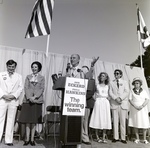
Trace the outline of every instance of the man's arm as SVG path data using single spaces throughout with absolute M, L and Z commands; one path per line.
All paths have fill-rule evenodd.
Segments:
M 91 63 L 91 67 L 94 67 L 95 63 L 98 61 L 99 57 L 95 58 L 94 56 L 93 59 Z
M 89 70 L 85 75 L 85 78 L 88 79 L 92 79 L 93 78 L 93 74 L 95 63 L 98 61 L 99 57 L 95 58 L 94 56 L 93 59 L 91 63 L 91 66 Z
M 0 100 L 5 94 L 2 88 L 2 82 L 3 84 L 2 80 L 3 81 L 2 77 L 2 73 L 0 73 Z
M 120 99 L 123 101 L 124 100 L 128 97 L 129 93 L 129 86 L 127 82 L 128 81 L 124 81 L 124 92 L 120 95 Z
M 13 95 L 15 99 L 19 99 L 18 98 L 21 94 L 23 90 L 23 86 L 22 77 L 21 75 L 17 76 L 19 77 L 18 80 L 18 89 L 16 90 L 17 91 L 11 94 L 12 96 L 9 97 L 13 97 Z
M 110 95 L 111 99 L 116 100 L 116 98 L 119 98 L 114 94 L 113 89 L 112 83 L 110 83 L 109 86 L 109 97 Z
M 93 75 L 94 67 L 91 67 L 87 73 L 85 75 L 85 79 L 92 79 L 93 77 Z

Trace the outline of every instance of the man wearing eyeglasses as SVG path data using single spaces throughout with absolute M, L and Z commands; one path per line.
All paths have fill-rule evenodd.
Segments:
M 115 81 L 114 79 L 110 84 L 109 94 L 111 98 L 110 100 L 111 110 L 112 108 L 113 125 L 113 138 L 112 142 L 116 142 L 119 141 L 119 134 L 118 130 L 119 122 L 120 122 L 121 142 L 125 144 L 127 143 L 125 136 L 126 136 L 126 119 L 127 115 L 128 103 L 129 87 L 127 81 L 121 79 L 123 75 L 123 72 L 121 70 L 117 69 L 114 72 Z

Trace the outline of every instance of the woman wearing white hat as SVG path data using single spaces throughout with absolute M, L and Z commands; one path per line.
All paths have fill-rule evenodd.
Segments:
M 132 84 L 134 87 L 131 91 L 129 98 L 130 105 L 129 118 L 129 126 L 134 128 L 135 132 L 136 140 L 133 142 L 138 143 L 140 142 L 139 136 L 138 129 L 142 129 L 143 133 L 143 142 L 146 144 L 148 144 L 148 141 L 146 139 L 147 130 L 150 126 L 150 123 L 148 115 L 148 110 L 147 106 L 149 99 L 149 97 L 146 91 L 142 88 L 141 89 L 142 84 L 142 80 L 141 79 L 137 77 L 138 78 L 134 78 Z

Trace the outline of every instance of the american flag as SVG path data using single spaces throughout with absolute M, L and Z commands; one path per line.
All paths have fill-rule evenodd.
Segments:
M 138 18 L 137 22 L 137 26 L 138 38 L 142 45 L 142 46 L 144 49 L 150 45 L 150 36 L 146 26 L 142 15 L 140 11 L 138 5 L 137 8 L 137 18 Z
M 54 0 L 37 0 L 35 3 L 34 7 L 33 8 L 32 14 L 29 25 L 28 26 L 27 31 L 25 37 L 26 38 L 36 37 L 38 36 L 49 35 L 51 30 L 52 17 L 52 13 L 54 6 Z

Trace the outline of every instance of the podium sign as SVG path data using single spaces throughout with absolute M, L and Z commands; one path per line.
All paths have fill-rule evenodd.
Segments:
M 64 97 L 63 110 L 62 115 L 73 116 L 84 116 L 86 103 L 86 97 L 88 82 L 88 80 L 86 79 L 73 78 L 67 77 L 66 80 L 64 95 Z
M 84 104 L 84 108 L 85 106 L 85 99 L 84 101 L 82 97 L 80 100 L 82 102 L 75 101 L 78 100 L 80 95 L 68 93 L 64 92 L 67 91 L 67 90 L 71 92 L 77 93 L 81 94 L 82 90 L 81 88 L 85 86 L 84 90 L 86 91 L 83 92 L 86 92 L 84 97 L 88 98 L 92 97 L 95 91 L 95 80 L 87 80 L 89 81 L 82 79 L 78 80 L 77 78 L 73 78 L 71 79 L 75 79 L 73 81 L 69 78 L 63 77 L 59 77 L 55 83 L 53 87 L 54 90 L 62 90 L 62 96 L 61 115 L 60 132 L 60 141 L 62 145 L 66 146 L 71 147 L 72 145 L 81 144 L 82 140 L 82 118 L 80 115 L 84 114 L 83 110 L 80 108 L 80 113 L 76 112 L 78 115 L 72 115 L 73 111 L 70 115 L 63 115 L 63 107 L 65 108 L 64 104 L 65 104 L 64 102 L 68 103 L 70 101 L 74 102 L 71 104 Z M 68 95 L 72 95 L 70 97 L 63 95 L 66 93 Z M 81 87 L 77 87 L 77 85 L 85 85 Z M 71 85 L 67 88 L 69 89 L 64 88 L 67 86 L 65 85 Z M 71 101 L 71 97 L 76 98 L 72 100 Z M 68 100 L 64 101 L 67 97 L 68 97 Z M 74 88 L 70 86 L 74 85 Z M 68 107 L 73 109 L 75 109 L 72 107 Z M 66 111 L 67 114 L 70 113 Z M 68 81 L 67 83 L 65 82 Z M 79 108 L 75 108 L 78 109 L 79 109 Z M 76 88 L 75 86 L 76 84 Z M 87 89 L 87 91 L 85 90 Z

